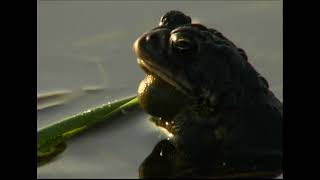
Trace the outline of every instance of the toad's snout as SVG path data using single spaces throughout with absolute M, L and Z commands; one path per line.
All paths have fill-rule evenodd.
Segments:
M 144 34 L 136 40 L 133 46 L 134 53 L 136 54 L 138 58 L 145 59 L 149 59 L 148 55 L 149 56 L 155 57 L 163 55 L 166 51 L 168 47 L 168 42 L 170 34 L 170 31 L 166 29 L 158 29 Z

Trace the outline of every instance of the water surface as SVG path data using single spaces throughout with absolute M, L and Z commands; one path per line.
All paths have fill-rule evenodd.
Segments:
M 38 1 L 38 49 L 37 68 L 38 94 L 59 91 L 69 91 L 64 97 L 43 99 L 42 104 L 44 108 L 38 111 L 37 126 L 39 128 L 63 118 L 116 99 L 135 94 L 139 83 L 143 79 L 144 74 L 137 64 L 136 59 L 132 51 L 132 44 L 141 34 L 157 25 L 161 15 L 170 10 L 180 10 L 190 16 L 196 21 L 219 30 L 239 46 L 246 50 L 250 61 L 256 68 L 269 82 L 271 88 L 277 97 L 282 100 L 283 85 L 282 36 L 282 1 L 232 1 L 228 2 L 214 1 L 187 2 L 181 1 L 85 1 Z M 165 134 L 148 121 L 148 116 L 142 112 L 138 111 L 127 115 L 119 119 L 115 123 L 102 125 L 87 132 L 69 141 L 67 150 L 54 161 L 37 169 L 37 178 L 138 178 L 138 167 L 159 140 L 166 138 Z

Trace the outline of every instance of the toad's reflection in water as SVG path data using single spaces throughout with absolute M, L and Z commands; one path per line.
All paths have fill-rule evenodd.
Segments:
M 191 18 L 178 11 L 170 11 L 161 18 L 160 25 L 138 38 L 134 44 L 134 51 L 138 58 L 138 62 L 147 75 L 140 85 L 138 91 L 140 104 L 147 113 L 153 116 L 153 122 L 169 131 L 174 136 L 170 139 L 161 141 L 141 165 L 139 169 L 140 178 L 156 177 L 175 178 L 179 177 L 227 178 L 268 178 L 278 176 L 282 171 L 282 104 L 269 89 L 268 83 L 251 65 L 245 52 L 217 31 L 198 24 L 191 24 Z

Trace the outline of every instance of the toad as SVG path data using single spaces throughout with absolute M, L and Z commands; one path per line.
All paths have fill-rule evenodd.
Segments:
M 139 84 L 138 95 L 140 104 L 145 111 L 152 116 L 153 122 L 174 134 L 172 138 L 164 140 L 157 144 L 152 153 L 145 160 L 139 168 L 140 178 L 157 177 L 196 177 L 229 178 L 252 177 L 274 177 L 282 173 L 282 104 L 270 90 L 267 80 L 259 74 L 249 62 L 245 51 L 236 45 L 216 29 L 209 28 L 201 24 L 192 23 L 191 18 L 179 11 L 170 11 L 162 16 L 158 26 L 140 36 L 134 43 L 133 47 L 138 63 L 146 74 L 146 78 Z

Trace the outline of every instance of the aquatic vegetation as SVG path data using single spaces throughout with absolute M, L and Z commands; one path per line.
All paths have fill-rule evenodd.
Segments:
M 86 111 L 70 117 L 67 117 L 62 120 L 49 125 L 38 130 L 37 135 L 37 154 L 38 166 L 46 163 L 59 154 L 64 151 L 67 146 L 65 140 L 74 136 L 80 133 L 94 125 L 101 122 L 104 122 L 119 114 L 126 114 L 128 109 L 138 106 L 138 100 L 136 96 L 131 96 L 133 97 L 124 98 L 120 100 L 112 102 L 90 109 Z

